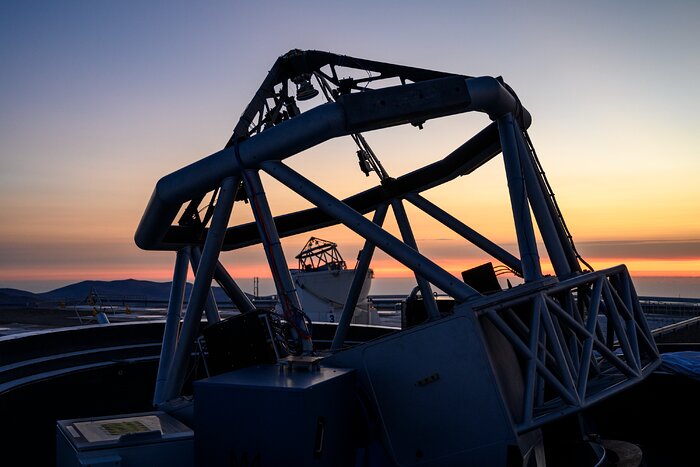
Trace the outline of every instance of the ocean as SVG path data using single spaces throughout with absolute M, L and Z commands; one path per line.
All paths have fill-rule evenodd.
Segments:
M 654 276 L 640 276 L 633 279 L 638 296 L 682 297 L 687 298 L 700 298 L 700 276 Z M 375 275 L 370 291 L 370 295 L 408 295 L 416 285 L 415 279 L 408 277 L 380 277 Z M 275 294 L 272 279 L 260 278 L 260 286 L 259 293 L 262 295 Z M 252 279 L 241 279 L 238 284 L 247 292 L 252 292 Z M 504 278 L 501 285 L 506 286 Z M 511 280 L 515 286 L 515 281 Z
M 658 277 L 643 276 L 641 277 L 632 277 L 638 296 L 644 296 L 676 297 L 691 298 L 700 298 L 700 276 Z M 385 278 L 375 277 L 370 292 L 371 295 L 383 295 L 408 294 L 416 284 L 414 278 Z
M 645 276 L 633 277 L 638 296 L 646 296 L 679 297 L 688 298 L 700 298 L 700 275 L 696 276 L 659 276 L 655 277 Z M 375 275 L 369 295 L 408 295 L 416 285 L 415 279 L 408 277 L 383 277 Z M 6 281 L 0 284 L 0 288 L 9 287 L 36 292 L 46 292 L 69 284 L 65 281 L 36 282 L 26 281 L 11 282 Z M 259 295 L 270 295 L 275 293 L 273 282 L 271 278 L 259 278 Z M 239 285 L 245 292 L 253 294 L 253 278 L 236 278 Z M 505 279 L 500 278 L 503 287 L 506 287 Z M 516 281 L 511 279 L 515 286 Z

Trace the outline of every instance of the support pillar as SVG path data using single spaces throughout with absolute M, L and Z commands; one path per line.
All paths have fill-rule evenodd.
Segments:
M 331 345 L 331 351 L 336 351 L 341 349 L 347 334 L 353 316 L 362 287 L 366 278 L 375 248 L 375 245 L 368 240 L 366 240 L 359 257 L 352 283 L 347 296 L 342 314 Z M 384 221 L 388 208 L 388 204 L 382 204 L 376 209 L 372 222 L 381 227 Z
M 167 401 L 178 396 L 184 383 L 186 371 L 195 338 L 198 334 L 201 323 L 202 310 L 211 288 L 211 284 L 231 213 L 237 189 L 238 181 L 236 177 L 228 177 L 222 183 L 210 227 L 205 242 L 191 294 L 183 322 L 180 336 L 173 360 L 163 399 Z
M 509 113 L 497 119 L 509 192 L 514 219 L 517 238 L 522 264 L 524 278 L 526 282 L 537 280 L 542 276 L 528 200 L 519 158 L 518 147 L 516 137 L 517 126 L 511 114 Z
M 515 133 L 518 145 L 521 166 L 523 170 L 528 197 L 548 254 L 557 276 L 564 278 L 572 274 L 574 270 L 580 270 L 576 256 L 566 235 L 559 219 L 558 214 L 551 200 L 547 194 L 544 182 L 536 169 L 530 149 L 525 142 L 521 131 L 517 129 Z
M 210 283 L 210 286 L 204 306 L 205 315 L 209 325 L 220 321 L 220 317 L 214 294 Z M 191 255 L 190 260 L 192 269 L 195 276 L 196 277 L 201 259 L 202 252 L 199 246 L 193 246 L 191 249 Z
M 520 260 L 513 255 L 474 230 L 450 214 L 417 193 L 412 193 L 406 196 L 406 199 L 424 212 L 432 217 L 493 257 L 505 265 L 517 272 L 522 274 L 522 265 Z
M 310 330 L 307 325 L 302 313 L 302 308 L 285 258 L 280 239 L 266 196 L 258 171 L 246 170 L 243 173 L 246 191 L 249 198 L 265 252 L 271 271 L 285 317 L 302 340 L 303 353 L 311 353 L 313 349 Z
M 164 402 L 164 392 L 167 382 L 177 343 L 178 335 L 186 282 L 188 265 L 190 253 L 190 247 L 185 247 L 177 251 L 167 312 L 162 345 L 160 355 L 153 402 L 154 406 Z
M 401 200 L 395 199 L 391 203 L 404 243 L 418 252 L 418 247 L 409 222 L 405 209 Z M 415 273 L 415 277 L 420 290 L 426 312 L 429 319 L 438 319 L 440 315 L 435 298 L 430 285 L 423 277 Z
M 218 260 L 214 275 L 214 278 L 217 282 L 231 299 L 241 313 L 247 313 L 255 310 L 255 307 L 248 297 L 238 285 L 220 261 Z

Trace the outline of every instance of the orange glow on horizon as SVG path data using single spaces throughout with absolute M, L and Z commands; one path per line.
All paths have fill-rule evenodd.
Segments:
M 70 282 L 76 282 L 84 280 L 122 280 L 128 278 L 161 282 L 172 281 L 172 266 L 133 266 L 124 265 L 120 267 L 102 268 L 98 267 L 64 268 L 43 268 L 39 272 L 34 268 L 27 268 L 7 270 L 0 270 L 0 281 L 25 281 L 58 280 Z M 644 277 L 664 276 L 669 277 L 700 277 L 700 258 L 669 258 L 586 258 L 595 269 L 604 269 L 621 264 L 625 264 L 633 276 Z M 390 258 L 378 258 L 373 261 L 372 266 L 376 279 L 389 278 L 407 278 L 413 276 L 412 271 Z M 491 260 L 487 259 L 451 257 L 434 261 L 458 278 L 462 271 Z M 229 272 L 236 278 L 272 278 L 269 270 L 264 263 L 230 267 Z M 542 266 L 544 274 L 554 274 L 550 263 L 543 261 Z M 295 262 L 290 267 L 297 267 Z M 190 271 L 189 280 L 193 277 Z
M 596 269 L 604 269 L 623 264 L 627 266 L 633 276 L 653 277 L 657 276 L 680 277 L 693 277 L 700 276 L 700 258 L 666 259 L 662 258 L 656 259 L 640 258 L 588 258 L 588 262 Z M 373 261 L 372 266 L 376 279 L 387 278 L 407 278 L 413 276 L 413 272 L 399 263 L 391 259 L 381 259 Z M 477 260 L 473 258 L 445 258 L 435 262 L 459 278 L 462 271 L 482 264 L 490 259 Z M 553 268 L 549 262 L 543 260 L 542 265 L 543 274 L 553 274 Z M 263 277 L 270 277 L 269 272 L 265 270 L 256 275 Z M 243 277 L 253 277 L 251 276 L 239 276 Z
M 605 269 L 625 263 L 632 276 L 649 277 L 661 276 L 676 277 L 695 277 L 700 276 L 700 258 L 675 258 L 671 259 L 663 258 L 587 258 L 588 262 L 596 269 Z M 413 276 L 413 272 L 396 261 L 389 259 L 374 261 L 372 267 L 376 278 L 404 278 Z M 473 258 L 445 258 L 435 262 L 459 278 L 462 271 L 482 264 L 490 259 L 477 260 Z M 544 274 L 553 274 L 553 268 L 549 262 L 542 261 L 542 269 Z
M 598 269 L 603 269 L 622 264 L 626 265 L 632 276 L 650 277 L 655 276 L 684 277 L 695 277 L 700 276 L 700 258 L 652 258 L 591 258 L 589 263 Z

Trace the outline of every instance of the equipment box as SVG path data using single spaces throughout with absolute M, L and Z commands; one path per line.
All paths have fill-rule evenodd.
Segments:
M 354 465 L 355 455 L 353 424 L 356 412 L 355 370 L 320 368 L 304 371 L 276 365 L 262 365 L 237 370 L 195 382 L 195 430 L 196 464 L 201 466 L 232 465 L 265 467 L 290 466 L 321 467 L 341 467 Z
M 56 430 L 57 442 L 57 467 L 90 466 L 94 467 L 193 466 L 193 430 L 163 412 L 142 413 L 93 418 L 58 421 Z

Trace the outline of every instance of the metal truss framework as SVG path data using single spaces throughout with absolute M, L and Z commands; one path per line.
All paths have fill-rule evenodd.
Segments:
M 294 258 L 298 260 L 298 266 L 299 270 L 312 269 L 317 269 L 321 267 L 337 270 L 347 268 L 346 263 L 337 249 L 337 244 L 332 242 L 314 237 L 311 237 L 307 242 L 300 253 Z
M 218 311 L 207 304 L 212 280 L 216 280 L 243 313 L 255 308 L 218 260 L 220 252 L 260 243 L 264 248 L 285 316 L 308 354 L 312 349 L 311 338 L 282 248 L 281 238 L 340 223 L 366 239 L 331 350 L 341 350 L 375 248 L 379 248 L 414 272 L 430 319 L 441 319 L 430 286 L 437 286 L 457 302 L 456 310 L 476 314 L 494 325 L 516 351 L 525 375 L 519 429 L 524 432 L 600 399 L 642 379 L 659 360 L 627 272 L 623 267 L 596 273 L 583 271 L 525 132 L 531 118 L 510 88 L 499 79 L 449 74 L 312 51 L 293 51 L 279 58 L 239 121 L 226 148 L 159 180 L 134 238 L 142 249 L 177 251 L 177 256 L 154 402 L 159 404 L 179 396 L 184 382 L 187 365 L 204 309 L 209 323 L 218 321 Z M 470 172 L 502 152 L 519 249 L 519 259 L 419 194 Z M 443 159 L 394 179 L 390 179 L 360 132 L 409 123 L 418 127 L 430 119 L 469 111 L 485 112 L 494 122 Z M 419 252 L 404 206 L 406 200 L 525 278 L 525 285 L 486 297 Z M 362 171 L 376 171 L 382 184 L 341 201 L 281 161 L 328 139 L 350 135 L 358 145 Z M 315 205 L 310 209 L 273 217 L 259 174 L 261 170 Z M 191 256 L 198 265 L 192 294 L 181 327 L 178 331 L 187 260 Z M 235 201 L 249 200 L 256 222 L 228 227 Z M 557 277 L 543 277 L 531 213 L 532 213 Z M 310 78 L 315 78 L 328 102 L 301 113 L 296 102 L 316 96 Z M 402 239 L 397 238 L 382 228 L 389 205 L 398 221 Z M 365 73 L 365 78 L 340 78 L 339 69 L 344 67 Z M 212 199 L 201 218 L 199 206 L 210 191 Z M 604 316 L 608 319 L 607 335 L 603 335 L 598 318 Z M 372 88 L 385 79 L 400 83 L 395 86 Z M 172 224 L 184 206 L 178 225 Z M 373 221 L 363 217 L 374 211 Z M 296 99 L 289 90 L 296 85 Z
M 658 366 L 658 351 L 648 327 L 626 266 L 612 268 L 575 277 L 559 282 L 545 279 L 531 287 L 507 292 L 487 298 L 472 308 L 481 319 L 492 323 L 509 342 L 521 361 L 524 391 L 521 413 L 516 415 L 519 432 L 528 431 L 554 419 L 589 406 L 607 396 L 641 380 Z

